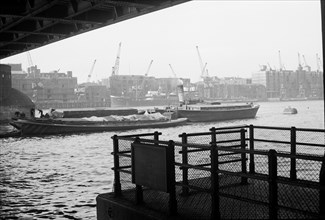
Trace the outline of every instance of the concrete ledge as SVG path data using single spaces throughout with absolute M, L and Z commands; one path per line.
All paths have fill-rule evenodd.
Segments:
M 120 198 L 115 198 L 113 193 L 107 193 L 105 194 L 101 194 L 96 197 L 97 205 L 97 220 L 107 220 L 111 219 L 126 220 L 137 220 L 139 219 L 144 220 L 173 219 L 175 220 L 180 218 L 165 215 L 152 210 L 150 210 L 142 205 L 137 205 L 133 203 L 128 201 L 122 197 Z

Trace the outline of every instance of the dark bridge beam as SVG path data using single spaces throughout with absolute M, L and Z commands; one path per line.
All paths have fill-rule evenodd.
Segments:
M 126 0 L 122 1 L 118 0 L 55 0 L 51 1 L 45 0 L 0 0 L 0 59 L 7 57 L 29 50 L 76 35 L 99 28 L 125 20 L 133 18 L 141 15 L 186 2 L 191 0 Z M 16 45 L 20 45 L 19 49 Z

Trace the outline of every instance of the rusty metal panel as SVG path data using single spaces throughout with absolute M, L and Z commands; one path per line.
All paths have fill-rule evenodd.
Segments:
M 133 172 L 133 183 L 140 185 L 149 187 L 153 189 L 158 190 L 165 192 L 168 192 L 167 167 L 167 149 L 163 147 L 160 147 L 156 145 L 133 143 L 132 145 L 133 151 L 132 158 L 133 162 L 132 166 Z

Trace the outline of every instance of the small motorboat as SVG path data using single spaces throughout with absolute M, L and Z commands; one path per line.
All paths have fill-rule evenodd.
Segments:
M 298 112 L 296 108 L 291 108 L 293 107 L 289 106 L 285 108 L 283 112 L 285 114 L 297 114 Z

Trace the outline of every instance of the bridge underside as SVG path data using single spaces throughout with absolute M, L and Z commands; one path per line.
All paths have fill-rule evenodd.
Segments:
M 0 0 L 0 59 L 49 44 L 69 37 L 135 17 L 175 5 L 189 1 L 189 0 L 92 0 L 55 0 L 51 1 L 45 0 Z

